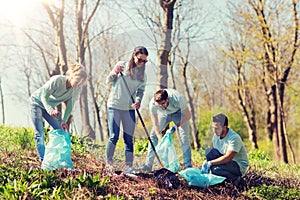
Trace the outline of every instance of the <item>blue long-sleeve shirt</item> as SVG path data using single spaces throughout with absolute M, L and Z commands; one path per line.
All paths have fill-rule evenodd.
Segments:
M 36 105 L 44 109 L 50 114 L 52 110 L 55 110 L 55 107 L 59 104 L 63 102 L 66 102 L 66 110 L 65 110 L 63 118 L 62 117 L 63 122 L 67 122 L 68 119 L 71 114 L 75 100 L 78 98 L 80 92 L 80 88 L 73 88 L 71 87 L 67 89 L 66 84 L 67 84 L 67 80 L 66 76 L 62 75 L 55 75 L 50 78 L 42 87 L 38 89 L 33 93 L 32 94 L 30 98 L 31 103 Z

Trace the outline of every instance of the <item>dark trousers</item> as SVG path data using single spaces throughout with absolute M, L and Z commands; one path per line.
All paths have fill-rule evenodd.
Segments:
M 239 165 L 234 161 L 231 161 L 231 162 L 223 164 L 213 165 L 211 167 L 212 174 L 214 174 L 220 176 L 226 177 L 227 180 L 232 181 L 233 181 L 238 177 L 242 176 Z M 213 160 L 222 156 L 223 156 L 217 149 L 213 148 L 209 148 L 207 149 L 206 150 L 206 157 L 207 161 Z

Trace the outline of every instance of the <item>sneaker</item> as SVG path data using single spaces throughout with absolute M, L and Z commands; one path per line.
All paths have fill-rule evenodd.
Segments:
M 109 172 L 112 172 L 114 168 L 112 164 L 113 163 L 106 163 L 106 167 Z
M 125 174 L 129 174 L 134 173 L 134 171 L 132 167 L 128 166 L 127 165 L 123 173 Z
M 151 172 L 152 171 L 151 167 L 150 167 L 145 164 L 141 165 L 143 166 L 140 166 L 139 170 L 145 172 Z
M 237 187 L 240 186 L 241 181 L 241 177 L 239 176 L 234 180 L 232 181 L 233 185 Z

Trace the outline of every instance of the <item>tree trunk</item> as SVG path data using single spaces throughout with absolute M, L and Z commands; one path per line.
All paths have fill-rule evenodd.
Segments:
M 96 119 L 99 126 L 100 136 L 99 140 L 102 142 L 104 141 L 103 127 L 102 126 L 100 114 L 100 109 L 96 101 L 94 101 L 95 111 Z
M 273 143 L 274 151 L 276 160 L 279 161 L 281 160 L 280 148 L 278 131 L 277 114 L 277 100 L 276 89 L 274 85 L 271 89 L 270 93 L 268 94 L 270 105 L 268 109 L 269 109 L 268 113 L 269 111 L 270 118 L 267 119 L 270 121 L 267 121 L 268 126 L 270 127 L 269 130 L 271 131 Z
M 2 79 L 0 76 L 0 98 L 2 113 L 2 123 L 4 126 L 5 122 L 5 118 L 4 103 L 4 98 L 2 88 Z
M 281 149 L 282 159 L 285 163 L 288 163 L 287 146 L 286 136 L 285 129 L 285 122 L 284 101 L 285 83 L 286 85 L 287 78 L 291 69 L 291 67 L 287 67 L 283 74 L 282 78 L 280 78 L 280 81 L 278 85 L 278 93 L 277 91 L 279 102 L 278 114 L 279 118 L 278 122 L 279 132 L 279 141 Z
M 64 23 L 63 25 L 64 17 L 64 10 L 65 6 L 64 1 L 61 1 L 60 7 L 56 7 L 54 5 L 51 10 L 50 6 L 46 2 L 42 3 L 47 12 L 53 28 L 55 32 L 57 48 L 57 53 L 56 64 L 54 69 L 51 73 L 50 76 L 61 74 L 65 74 L 67 70 L 67 51 L 65 43 L 64 30 Z
M 77 56 L 78 62 L 84 65 L 85 65 L 85 55 L 87 44 L 85 44 L 89 42 L 88 37 L 88 29 L 89 23 L 94 14 L 97 9 L 99 4 L 99 0 L 97 0 L 93 9 L 93 10 L 85 22 L 83 18 L 83 13 L 84 7 L 86 2 L 83 0 L 79 0 L 75 3 L 76 5 L 76 36 Z M 87 86 L 85 84 L 82 88 L 81 97 L 80 95 L 81 115 L 83 123 L 83 128 L 84 132 L 88 135 L 90 139 L 95 140 L 96 138 L 95 132 L 91 126 L 90 123 L 89 113 L 88 98 Z
M 86 85 L 82 87 L 82 89 L 80 97 L 81 113 L 83 129 L 83 133 L 87 134 L 88 135 L 90 139 L 95 140 L 96 138 L 96 137 L 95 133 L 90 124 L 89 110 L 88 106 L 87 93 L 87 87 Z
M 182 73 L 184 85 L 185 96 L 187 100 L 189 109 L 190 109 L 192 117 L 191 118 L 191 128 L 194 143 L 194 147 L 196 151 L 197 150 L 200 148 L 199 133 L 196 126 L 195 110 L 193 104 L 193 100 L 190 94 L 190 92 L 187 81 L 186 75 L 186 71 L 188 63 L 187 62 L 182 64 L 183 66 Z
M 94 107 L 94 111 L 96 120 L 97 125 L 98 124 L 99 128 L 99 132 L 100 134 L 99 139 L 102 143 L 104 140 L 103 129 L 101 121 L 100 113 L 100 109 L 98 104 L 97 103 L 97 94 L 95 94 L 95 90 L 94 85 L 92 79 L 89 79 L 89 86 L 90 92 L 92 95 L 92 99 Z M 92 62 L 92 58 L 91 53 L 90 44 L 87 40 L 87 49 L 89 57 L 89 76 L 92 77 L 93 73 Z M 96 125 L 94 125 L 94 126 L 96 130 Z
M 177 0 L 159 0 L 160 4 L 163 10 L 164 14 L 163 30 L 161 40 L 161 44 L 160 48 L 157 53 L 158 57 L 158 87 L 163 89 L 168 87 L 168 71 L 167 64 L 168 66 L 169 55 L 171 48 L 171 36 L 173 25 L 173 15 L 174 5 L 176 1 Z

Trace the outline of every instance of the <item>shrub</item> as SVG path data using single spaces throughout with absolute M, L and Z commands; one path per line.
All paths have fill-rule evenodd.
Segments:
M 296 187 L 291 189 L 285 188 L 287 187 L 271 186 L 273 185 L 269 186 L 264 185 L 256 187 L 255 187 L 251 189 L 247 192 L 250 197 L 251 198 L 256 199 L 287 199 L 285 200 L 292 199 L 299 199 L 300 197 L 300 191 Z

